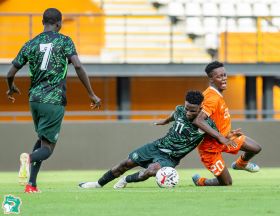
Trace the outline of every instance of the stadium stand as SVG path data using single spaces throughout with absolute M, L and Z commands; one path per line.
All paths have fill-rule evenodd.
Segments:
M 41 14 L 45 7 L 46 8 L 55 5 L 58 9 L 59 7 L 64 14 L 69 14 L 63 18 L 63 28 L 61 32 L 71 36 L 76 45 L 79 52 L 84 56 L 90 56 L 94 60 L 95 57 L 100 55 L 101 48 L 104 46 L 104 16 L 93 16 L 93 13 L 102 14 L 102 10 L 90 0 L 80 0 L 80 4 L 77 4 L 74 9 L 70 3 L 66 4 L 62 1 L 49 0 L 43 3 L 38 1 L 28 0 L 24 1 L 12 0 L 0 2 L 0 11 L 2 12 L 0 18 L 0 58 L 4 61 L 8 61 L 15 56 L 22 45 L 27 41 L 42 31 L 42 21 Z M 87 15 L 91 12 L 91 16 Z M 79 16 L 79 14 L 83 14 L 83 16 Z M 91 26 L 95 26 L 95 28 L 91 28 Z
M 184 63 L 205 63 L 217 58 L 228 63 L 275 63 L 280 62 L 279 40 L 280 18 L 280 2 L 272 0 L 265 1 L 253 0 L 231 0 L 227 1 L 217 0 L 120 0 L 81 0 L 76 9 L 62 1 L 48 0 L 45 5 L 40 5 L 38 1 L 28 0 L 24 2 L 16 0 L 0 1 L 0 11 L 13 12 L 12 17 L 0 16 L 0 62 L 8 62 L 14 57 L 22 44 L 41 30 L 41 9 L 52 3 L 59 7 L 65 15 L 63 33 L 71 36 L 76 44 L 79 53 L 83 62 L 91 64 L 100 63 L 104 65 L 128 63 L 139 63 L 153 66 L 159 63 L 164 67 L 169 63 Z M 164 111 L 173 109 L 172 105 L 181 101 L 181 96 L 188 87 L 202 90 L 207 86 L 207 82 L 199 74 L 192 77 L 173 77 L 172 72 L 164 77 L 129 77 L 129 82 L 130 111 Z M 123 77 L 113 76 L 96 78 L 96 73 L 90 72 L 95 77 L 92 81 L 104 103 L 103 110 L 115 111 L 119 110 L 118 98 L 119 80 Z M 75 77 L 70 77 L 68 82 L 70 87 L 68 93 L 69 103 L 67 107 L 68 111 L 88 111 L 88 102 L 82 91 Z M 245 94 L 246 74 L 235 76 L 228 77 L 232 87 L 227 91 L 225 98 L 233 98 L 237 92 L 235 86 L 239 86 L 240 100 L 230 100 L 230 109 L 245 110 Z M 13 111 L 28 111 L 27 94 L 18 99 L 16 104 L 12 106 L 5 101 L 0 103 L 0 112 Z M 29 90 L 28 76 L 18 78 L 19 87 L 25 92 Z M 262 92 L 262 81 L 258 81 L 257 110 L 261 110 Z M 5 98 L 6 87 L 4 77 L 0 78 L 2 98 Z M 280 96 L 279 86 L 274 85 L 274 99 Z M 164 101 L 157 93 L 164 85 L 166 90 L 161 90 L 162 95 L 167 95 Z M 90 119 L 90 116 L 80 116 L 76 119 Z M 279 110 L 280 104 L 275 102 L 273 107 Z M 115 119 L 116 116 L 106 118 Z M 99 119 L 96 115 L 93 119 Z M 33 7 L 28 6 L 32 3 Z
M 205 62 L 210 60 L 210 56 L 205 51 L 204 47 L 200 45 L 194 44 L 192 40 L 185 35 L 184 24 L 175 22 L 172 18 L 183 19 L 184 11 L 179 2 L 170 2 L 165 15 L 157 15 L 162 12 L 158 12 L 147 0 L 135 0 L 131 1 L 121 0 L 114 1 L 110 0 L 104 0 L 103 5 L 104 13 L 108 15 L 105 22 L 105 44 L 101 54 L 101 62 L 113 62 L 120 63 L 124 62 L 131 63 L 169 63 L 171 60 L 176 63 L 189 62 Z M 172 25 L 174 21 L 177 25 Z
M 195 44 L 197 39 L 203 43 L 205 48 L 213 58 L 219 58 L 220 60 L 235 63 L 266 62 L 276 62 L 280 61 L 280 53 L 273 48 L 280 45 L 273 39 L 279 37 L 280 21 L 280 12 L 280 5 L 278 1 L 270 0 L 266 1 L 252 0 L 240 0 L 232 1 L 213 0 L 207 1 L 181 0 L 180 2 L 185 9 L 185 31 L 193 40 Z M 164 1 L 164 2 L 152 0 L 152 4 L 163 8 L 168 7 L 169 4 L 173 4 L 174 0 Z M 252 40 L 247 39 L 247 35 L 251 35 Z M 233 41 L 228 43 L 229 39 Z M 240 40 L 238 43 L 233 42 Z M 272 18 L 272 16 L 277 16 Z

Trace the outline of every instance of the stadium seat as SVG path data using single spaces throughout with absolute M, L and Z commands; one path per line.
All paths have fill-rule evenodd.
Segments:
M 176 20 L 181 19 L 179 20 L 184 20 L 184 17 L 185 13 L 183 5 L 179 0 L 175 0 L 171 1 L 168 5 L 168 8 L 167 15 L 170 17 L 174 24 L 176 23 Z
M 280 17 L 276 17 L 278 18 L 272 18 L 272 25 L 276 27 L 276 29 L 277 27 L 279 32 L 280 28 Z
M 218 8 L 216 3 L 214 2 L 207 2 L 203 4 L 202 5 L 202 12 L 203 16 L 218 16 L 219 14 Z
M 274 2 L 274 3 L 270 5 L 270 15 L 273 16 L 279 16 L 280 14 L 280 2 Z
M 223 32 L 227 31 L 230 32 L 234 32 L 238 31 L 237 22 L 235 18 L 221 18 L 220 21 L 220 28 L 219 32 Z
M 203 35 L 204 33 L 203 25 L 202 24 L 201 18 L 197 17 L 187 17 L 186 20 L 186 34 Z
M 257 2 L 253 4 L 253 15 L 256 16 L 268 16 L 270 15 L 268 5 L 262 2 Z M 279 14 L 279 11 L 278 12 Z
M 221 2 L 219 5 L 219 14 L 222 16 L 236 16 L 236 12 L 234 3 L 232 2 L 228 2 L 229 1 L 225 2 Z
M 248 2 L 237 2 L 236 7 L 236 12 L 237 16 L 252 16 L 253 14 L 251 4 Z
M 203 28 L 205 33 L 213 33 L 217 34 L 219 30 L 218 19 L 217 17 L 207 17 L 203 19 Z
M 256 30 L 256 19 L 250 18 L 238 18 L 237 22 L 238 24 L 238 31 L 241 32 L 256 32 L 257 28 Z
M 186 2 L 185 7 L 185 15 L 188 16 L 199 16 L 203 15 L 202 12 L 201 6 L 200 3 L 194 2 Z

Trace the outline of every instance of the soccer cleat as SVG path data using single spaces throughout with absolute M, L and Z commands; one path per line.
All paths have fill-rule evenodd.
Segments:
M 41 193 L 41 191 L 36 187 L 32 186 L 28 184 L 25 186 L 25 191 L 23 192 L 28 193 Z
M 240 170 L 245 170 L 249 172 L 258 172 L 260 169 L 258 165 L 254 163 L 250 162 L 248 162 L 248 164 L 244 167 L 239 167 L 236 162 L 233 162 L 231 166 L 233 168 L 231 169 Z
M 22 153 L 20 156 L 20 167 L 18 176 L 19 180 L 19 184 L 24 185 L 28 184 L 27 183 L 27 179 L 29 178 L 30 174 L 30 161 L 29 154 L 27 153 Z
M 126 179 L 126 176 L 122 177 L 113 187 L 115 189 L 121 189 L 126 187 L 127 183 L 125 179 Z
M 86 189 L 91 188 L 102 188 L 102 186 L 97 182 L 83 182 L 79 184 L 79 187 L 82 188 Z
M 198 174 L 194 174 L 196 175 L 192 176 L 192 180 L 195 185 L 198 186 L 206 186 L 204 184 L 205 178 L 200 177 L 200 175 Z

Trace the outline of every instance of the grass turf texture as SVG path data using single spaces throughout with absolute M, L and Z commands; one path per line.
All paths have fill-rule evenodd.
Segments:
M 186 215 L 229 216 L 243 215 L 250 216 L 264 215 L 275 216 L 280 216 L 280 169 L 272 169 L 264 168 L 258 173 L 250 173 L 243 171 L 230 170 L 233 180 L 233 186 L 229 187 L 195 187 L 191 180 L 191 176 L 195 173 L 199 173 L 207 177 L 213 176 L 205 170 L 179 170 L 180 181 L 176 188 L 170 189 L 162 189 L 157 186 L 154 177 L 145 182 L 130 184 L 125 189 L 116 191 L 112 187 L 117 180 L 115 180 L 104 187 L 100 189 L 81 189 L 77 187 L 78 183 L 84 181 L 92 181 L 98 179 L 104 171 L 53 171 L 55 172 L 42 171 L 39 175 L 38 181 L 41 194 L 23 194 L 23 186 L 17 185 L 17 172 L 0 172 L 0 186 L 1 204 L 5 195 L 12 194 L 12 195 L 21 197 L 22 203 L 20 215 L 45 216 L 53 215 L 66 216 L 76 215 L 81 216 L 91 215 L 106 216 L 138 216 L 143 215 L 152 216 L 173 215 L 175 216 Z M 3 214 L 3 208 L 0 213 Z

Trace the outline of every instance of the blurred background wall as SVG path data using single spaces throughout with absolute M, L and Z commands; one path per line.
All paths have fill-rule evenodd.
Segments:
M 168 126 L 155 126 L 150 122 L 126 122 L 113 122 L 77 123 L 64 122 L 60 136 L 55 151 L 50 160 L 44 162 L 44 169 L 51 170 L 94 169 L 107 169 L 127 158 L 128 153 L 138 147 L 163 136 L 169 128 Z M 36 136 L 33 130 L 33 125 L 30 123 L 9 123 L 7 124 L 0 124 L 1 137 L 0 170 L 4 171 L 16 171 L 18 168 L 18 160 L 20 153 L 31 151 L 36 140 Z M 254 160 L 262 167 L 275 167 L 279 166 L 279 156 L 280 148 L 278 135 L 280 128 L 279 122 L 269 121 L 264 122 L 254 121 L 249 122 L 240 121 L 232 123 L 234 128 L 241 127 L 245 134 L 254 139 L 262 145 L 262 151 Z M 203 168 L 198 156 L 197 149 L 181 160 L 180 168 Z M 237 156 L 224 154 L 224 157 L 228 166 L 234 161 Z

